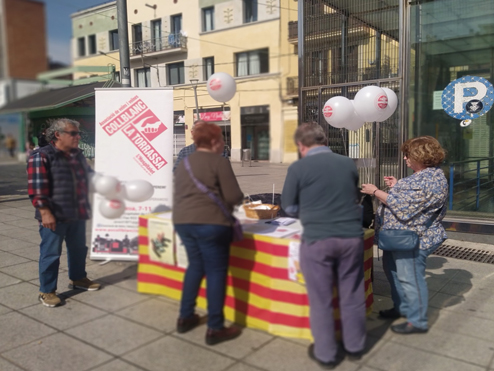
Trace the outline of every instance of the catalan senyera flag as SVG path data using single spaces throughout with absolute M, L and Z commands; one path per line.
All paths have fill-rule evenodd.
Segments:
M 307 339 L 312 340 L 309 322 L 309 305 L 305 286 L 288 278 L 288 260 L 290 239 L 254 235 L 246 233 L 244 240 L 232 243 L 225 310 L 226 319 L 241 325 L 263 330 L 274 335 Z M 149 219 L 157 217 L 151 214 L 139 217 L 139 257 L 137 290 L 142 293 L 161 295 L 177 300 L 181 298 L 182 285 L 185 269 L 176 266 L 169 265 L 150 259 L 148 248 L 148 229 Z M 374 230 L 366 230 L 364 238 L 364 267 L 367 314 L 372 311 L 373 297 L 372 288 L 373 242 Z M 197 303 L 198 308 L 207 309 L 205 285 L 205 279 L 201 287 Z M 335 287 L 334 304 L 334 312 L 337 331 L 341 329 L 337 292 Z

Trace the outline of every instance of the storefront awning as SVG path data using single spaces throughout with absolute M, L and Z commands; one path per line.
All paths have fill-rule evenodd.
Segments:
M 120 84 L 112 81 L 106 81 L 83 85 L 74 86 L 63 88 L 43 91 L 17 100 L 9 103 L 0 109 L 0 114 L 27 112 L 39 111 L 55 109 L 95 96 L 95 88 L 110 87 L 120 87 Z

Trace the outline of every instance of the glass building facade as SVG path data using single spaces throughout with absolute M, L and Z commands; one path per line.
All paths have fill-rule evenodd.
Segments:
M 449 181 L 450 195 L 447 218 L 486 222 L 494 218 L 494 109 L 473 120 L 469 126 L 460 126 L 461 120 L 448 115 L 442 107 L 442 93 L 455 80 L 468 76 L 482 78 L 494 84 L 494 0 L 307 0 L 299 2 L 299 20 L 297 25 L 299 62 L 299 91 L 300 101 L 299 118 L 301 122 L 316 121 L 326 129 L 333 151 L 355 158 L 359 169 L 362 183 L 373 182 L 384 189 L 383 176 L 390 175 L 398 177 L 406 176 L 409 171 L 405 166 L 399 148 L 406 139 L 421 135 L 430 135 L 438 139 L 448 153 L 443 169 Z M 390 88 L 396 92 L 399 102 L 396 112 L 383 123 L 367 123 L 357 131 L 337 129 L 327 125 L 322 114 L 322 107 L 329 98 L 340 95 L 353 99 L 358 90 L 367 85 L 376 85 Z

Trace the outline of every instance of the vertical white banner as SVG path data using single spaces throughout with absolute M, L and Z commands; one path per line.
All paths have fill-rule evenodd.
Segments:
M 119 219 L 106 219 L 99 211 L 99 205 L 105 198 L 96 193 L 92 204 L 93 212 L 92 237 L 90 251 L 91 259 L 138 260 L 138 215 L 170 210 L 172 206 L 173 168 L 173 90 L 167 88 L 155 89 L 113 88 L 111 89 L 96 89 L 95 150 L 95 170 L 98 174 L 112 176 L 123 182 L 135 180 L 147 180 L 154 186 L 154 194 L 151 199 L 138 203 L 125 200 L 125 212 Z

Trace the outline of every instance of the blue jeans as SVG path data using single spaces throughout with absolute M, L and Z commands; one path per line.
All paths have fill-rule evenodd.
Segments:
M 230 244 L 232 240 L 232 228 L 228 226 L 201 224 L 176 224 L 175 229 L 185 246 L 189 262 L 184 279 L 180 310 L 180 318 L 188 318 L 193 316 L 202 278 L 206 276 L 206 288 L 208 316 L 208 327 L 212 329 L 221 329 L 224 325 L 224 315 L 223 310 L 226 294 L 227 273 L 229 261 Z
M 40 291 L 44 293 L 56 292 L 59 269 L 60 259 L 62 251 L 62 242 L 66 240 L 69 275 L 69 279 L 73 281 L 82 279 L 86 277 L 86 273 L 85 268 L 87 252 L 86 239 L 86 220 L 66 222 L 57 222 L 55 231 L 44 227 L 40 223 L 39 232 L 41 237 L 40 250 L 39 271 Z
M 425 279 L 426 259 L 429 255 L 437 249 L 441 244 L 437 244 L 426 250 L 421 249 L 412 251 L 393 252 L 387 251 L 383 251 L 383 268 L 391 287 L 391 294 L 394 306 L 402 315 L 406 316 L 409 323 L 418 328 L 424 329 L 428 329 L 428 318 L 427 314 L 428 304 L 428 287 Z

